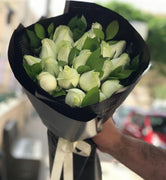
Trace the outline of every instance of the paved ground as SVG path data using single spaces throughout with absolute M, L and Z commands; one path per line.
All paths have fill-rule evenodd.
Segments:
M 42 143 L 43 148 L 42 151 L 43 155 L 41 167 L 39 180 L 49 180 L 49 164 L 47 140 L 47 130 L 45 126 L 42 123 L 38 116 L 35 114 L 33 117 L 26 122 L 25 127 L 21 135 L 23 136 L 30 137 L 35 139 L 39 139 Z M 135 174 L 120 163 L 110 156 L 106 154 L 99 152 L 99 156 L 100 156 L 103 174 L 103 180 L 111 180 L 109 179 L 118 180 L 122 179 L 125 180 L 143 180 Z

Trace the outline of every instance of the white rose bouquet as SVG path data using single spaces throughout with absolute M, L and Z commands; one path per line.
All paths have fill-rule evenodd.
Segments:
M 100 164 L 95 149 L 96 147 L 90 138 L 96 135 L 101 128 L 103 123 L 113 114 L 116 109 L 125 99 L 134 87 L 148 66 L 149 62 L 149 54 L 148 49 L 144 41 L 131 25 L 122 17 L 115 12 L 108 9 L 92 3 L 70 1 L 70 4 L 68 13 L 52 18 L 42 19 L 35 23 L 27 27 L 20 24 L 13 34 L 10 41 L 8 55 L 10 64 L 13 72 L 16 78 L 24 88 L 25 92 L 39 115 L 42 121 L 48 129 L 48 138 L 50 161 L 51 180 L 101 180 L 101 173 Z
M 28 55 L 24 55 L 23 65 L 28 75 L 44 90 L 54 97 L 65 96 L 65 103 L 72 107 L 83 107 L 100 102 L 111 97 L 112 94 L 123 87 L 121 80 L 129 77 L 132 72 L 136 71 L 139 65 L 139 62 L 137 57 L 131 60 L 130 56 L 126 51 L 126 40 L 111 40 L 115 37 L 119 30 L 119 24 L 117 20 L 112 21 L 104 31 L 101 24 L 97 22 L 91 23 L 91 28 L 87 31 L 87 22 L 83 14 L 81 17 L 75 16 L 69 21 L 67 25 L 60 25 L 54 29 L 54 24 L 52 23 L 45 29 L 42 25 L 38 23 L 34 25 L 34 31 L 27 30 L 27 34 L 32 48 L 34 52 L 37 51 L 36 56 Z

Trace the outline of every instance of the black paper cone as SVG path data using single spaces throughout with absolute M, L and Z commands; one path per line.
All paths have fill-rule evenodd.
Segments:
M 100 165 L 98 156 L 96 152 L 96 147 L 92 140 L 88 139 L 86 142 L 91 145 L 92 150 L 89 158 L 80 156 L 76 154 L 73 154 L 74 174 L 74 180 L 86 180 L 84 179 L 93 180 L 101 180 L 102 178 L 101 168 Z M 54 157 L 58 139 L 52 132 L 48 130 L 48 138 L 49 148 L 50 170 L 50 174 L 52 170 Z M 63 174 L 62 172 L 61 179 L 62 180 L 63 180 Z

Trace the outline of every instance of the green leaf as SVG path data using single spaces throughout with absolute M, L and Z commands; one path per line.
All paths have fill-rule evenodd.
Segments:
M 36 34 L 38 38 L 42 40 L 43 39 L 46 37 L 46 33 L 44 27 L 40 24 L 38 23 L 34 25 L 34 29 Z
M 95 104 L 99 102 L 99 89 L 97 86 L 93 88 L 89 91 L 87 93 L 82 102 L 81 107 L 84 107 L 90 105 Z
M 119 79 L 124 79 L 129 77 L 133 71 L 134 70 L 123 70 L 122 72 L 118 74 Z
M 117 77 L 113 77 L 111 76 L 106 79 L 108 80 L 119 80 L 119 78 Z
M 77 28 L 78 26 L 81 31 L 82 29 L 82 32 L 86 32 L 85 31 L 87 27 L 87 22 L 84 16 L 80 16 L 82 17 L 78 19 L 77 24 Z
M 68 64 L 66 63 L 68 62 L 62 61 L 58 61 L 58 66 L 62 66 L 62 67 Z
M 103 31 L 101 29 L 93 28 L 94 34 L 95 32 L 96 37 L 101 38 L 99 39 L 104 40 L 105 36 Z
M 109 77 L 107 79 L 111 80 L 114 79 L 124 79 L 130 76 L 133 71 L 132 69 L 127 69 L 123 70 L 123 66 L 120 66 L 118 67 L 110 73 Z
M 92 69 L 93 69 L 98 72 L 101 72 L 103 67 L 104 61 L 105 61 L 104 58 L 101 57 L 101 49 L 100 48 L 98 49 L 91 54 L 88 59 L 86 63 L 87 67 L 88 66 Z
M 38 74 L 42 71 L 41 63 L 37 63 L 31 66 L 30 67 L 27 63 L 23 62 L 23 66 L 26 72 L 30 78 L 34 81 L 36 81 L 36 78 Z
M 38 48 L 41 44 L 40 40 L 33 31 L 26 29 L 27 34 L 30 41 L 30 47 L 34 48 Z
M 100 46 L 100 42 L 99 42 L 97 37 L 93 38 L 87 37 L 83 46 L 82 49 L 88 49 L 92 51 L 92 52 L 99 48 Z
M 66 91 L 62 89 L 59 91 L 53 91 L 51 95 L 55 98 L 61 96 L 66 95 Z
M 130 69 L 137 70 L 137 69 L 139 66 L 139 55 L 135 57 L 131 62 Z
M 121 72 L 123 67 L 124 66 L 119 66 L 113 70 L 110 74 L 110 77 L 112 75 L 113 76 Z
M 85 32 L 85 31 L 87 27 L 87 23 L 85 17 L 83 16 L 80 18 L 79 18 L 76 16 L 74 17 L 69 21 L 68 25 L 73 33 L 73 37 L 74 41 L 78 40 Z
M 102 69 L 100 72 L 99 78 L 102 78 L 103 74 L 104 76 L 104 71 Z
M 78 40 L 80 37 L 81 39 L 81 37 L 84 33 L 85 32 L 79 29 L 80 28 L 77 28 L 73 29 L 72 33 L 73 31 L 73 37 L 74 41 Z
M 87 22 L 85 17 L 82 15 L 81 17 L 81 21 L 84 25 L 84 30 L 86 30 L 87 26 Z
M 109 76 L 108 78 L 109 80 L 116 79 L 125 79 L 129 77 L 133 71 L 134 70 L 123 70 L 122 72 L 115 74 L 113 75 L 115 76 Z
M 51 33 L 49 37 L 49 39 L 53 40 L 53 34 L 55 33 Z
M 86 65 L 82 65 L 77 68 L 77 72 L 80 74 L 90 71 L 92 69 L 88 66 Z
M 27 63 L 23 62 L 23 66 L 25 70 L 29 77 L 33 80 L 34 78 L 33 73 L 31 71 L 30 67 Z
M 71 19 L 68 24 L 68 25 L 72 31 L 76 26 L 77 28 L 77 24 L 78 18 L 79 17 L 75 16 L 72 18 Z
M 76 55 L 76 47 L 73 47 L 70 52 L 68 57 L 68 61 L 69 65 L 72 65 L 74 59 Z
M 37 76 L 42 70 L 42 68 L 41 63 L 36 63 L 32 65 L 31 68 L 32 73 L 33 71 Z
M 47 29 L 48 35 L 50 38 L 51 40 L 52 38 L 50 37 L 53 37 L 54 27 L 54 23 L 51 23 L 48 27 Z
M 108 40 L 113 39 L 118 32 L 119 30 L 119 25 L 118 21 L 115 20 L 113 21 L 107 26 L 106 31 L 106 40 Z

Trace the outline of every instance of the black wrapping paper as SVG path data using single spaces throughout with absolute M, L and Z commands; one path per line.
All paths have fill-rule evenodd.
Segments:
M 76 154 L 73 154 L 74 176 L 74 180 L 83 180 L 87 179 L 92 180 L 101 180 L 102 178 L 101 168 L 98 156 L 96 151 L 96 147 L 92 140 L 91 139 L 87 139 L 86 142 L 91 145 L 92 150 L 89 158 L 80 156 Z M 50 169 L 50 173 L 51 173 L 53 165 L 53 161 L 55 156 L 55 151 L 57 147 L 58 137 L 55 136 L 52 132 L 48 130 L 48 139 L 49 149 Z M 63 180 L 63 174 L 62 172 L 61 179 L 62 180 Z
M 27 95 L 44 123 L 47 127 L 49 131 L 48 135 L 50 152 L 50 168 L 52 168 L 53 153 L 55 153 L 56 146 L 57 140 L 56 142 L 57 137 L 62 137 L 71 141 L 90 138 L 96 134 L 101 127 L 102 123 L 112 115 L 116 109 L 125 99 L 135 86 L 144 72 L 147 68 L 149 64 L 149 54 L 148 49 L 143 39 L 129 23 L 129 22 L 115 12 L 108 9 L 92 3 L 78 2 L 71 1 L 68 12 L 63 15 L 38 21 L 41 24 L 46 28 L 52 21 L 56 27 L 59 25 L 67 24 L 72 17 L 84 15 L 87 21 L 88 26 L 88 30 L 93 22 L 99 22 L 103 27 L 104 30 L 112 20 L 117 20 L 119 23 L 119 31 L 114 40 L 124 40 L 127 42 L 127 46 L 126 50 L 132 59 L 138 55 L 139 55 L 139 69 L 131 74 L 128 78 L 121 82 L 125 87 L 113 94 L 110 98 L 98 103 L 82 108 L 72 108 L 64 103 L 64 97 L 54 98 L 40 88 L 37 84 L 32 81 L 25 71 L 22 64 L 24 55 L 27 54 L 33 55 L 26 35 L 26 29 L 33 29 L 34 24 L 26 28 L 20 24 L 13 34 L 9 46 L 8 55 L 10 64 L 13 72 L 16 78 L 24 88 Z M 91 177 L 90 174 L 96 174 L 96 170 L 91 170 L 88 176 L 92 178 L 89 178 L 85 176 L 87 180 L 96 180 L 101 179 L 101 173 L 99 169 L 97 177 Z M 89 158 L 94 162 L 88 166 L 90 167 L 94 167 L 99 165 L 96 160 L 96 155 L 94 151 Z M 74 156 L 74 161 L 86 165 L 86 161 L 77 156 Z M 79 172 L 76 165 L 74 171 Z M 87 173 L 83 171 L 83 173 Z
M 77 15 L 79 16 L 84 15 L 87 20 L 88 24 L 88 30 L 93 22 L 100 22 L 105 30 L 106 26 L 113 20 L 118 20 L 120 26 L 119 31 L 115 38 L 117 40 L 126 40 L 127 44 L 127 48 L 126 51 L 130 54 L 131 59 L 138 55 L 140 63 L 138 71 L 134 72 L 126 79 L 122 83 L 126 87 L 119 91 L 115 93 L 108 99 L 102 102 L 95 104 L 82 108 L 72 108 L 64 103 L 64 97 L 54 98 L 40 88 L 37 84 L 32 81 L 26 73 L 24 69 L 22 64 L 23 60 L 23 55 L 28 54 L 33 55 L 30 49 L 28 40 L 26 34 L 25 29 L 21 24 L 14 32 L 10 42 L 9 49 L 9 61 L 14 74 L 16 78 L 22 85 L 31 101 L 45 125 L 57 135 L 68 139 L 72 141 L 79 138 L 88 138 L 89 134 L 87 137 L 79 135 L 79 137 L 75 134 L 80 134 L 80 129 L 74 127 L 75 123 L 77 127 L 84 122 L 84 125 L 96 117 L 100 120 L 104 116 L 111 116 L 115 110 L 124 100 L 135 86 L 140 77 L 144 71 L 148 67 L 149 61 L 149 54 L 148 49 L 145 43 L 141 37 L 129 23 L 122 17 L 116 13 L 103 7 L 96 5 L 92 3 L 74 2 L 70 1 L 69 13 L 57 17 L 41 20 L 40 19 L 39 23 L 46 27 L 53 21 L 56 28 L 59 24 L 67 24 L 69 20 L 73 17 Z M 64 130 L 58 127 L 54 118 L 51 117 L 57 117 L 62 120 L 61 121 L 63 125 L 67 121 L 73 121 L 71 130 L 73 134 L 69 133 L 68 135 L 64 134 Z M 44 111 L 48 112 L 47 111 L 48 107 L 51 116 L 47 113 L 47 118 Z M 27 27 L 28 29 L 32 29 L 34 25 L 30 25 L 32 26 Z M 48 106 L 43 109 L 43 106 Z

